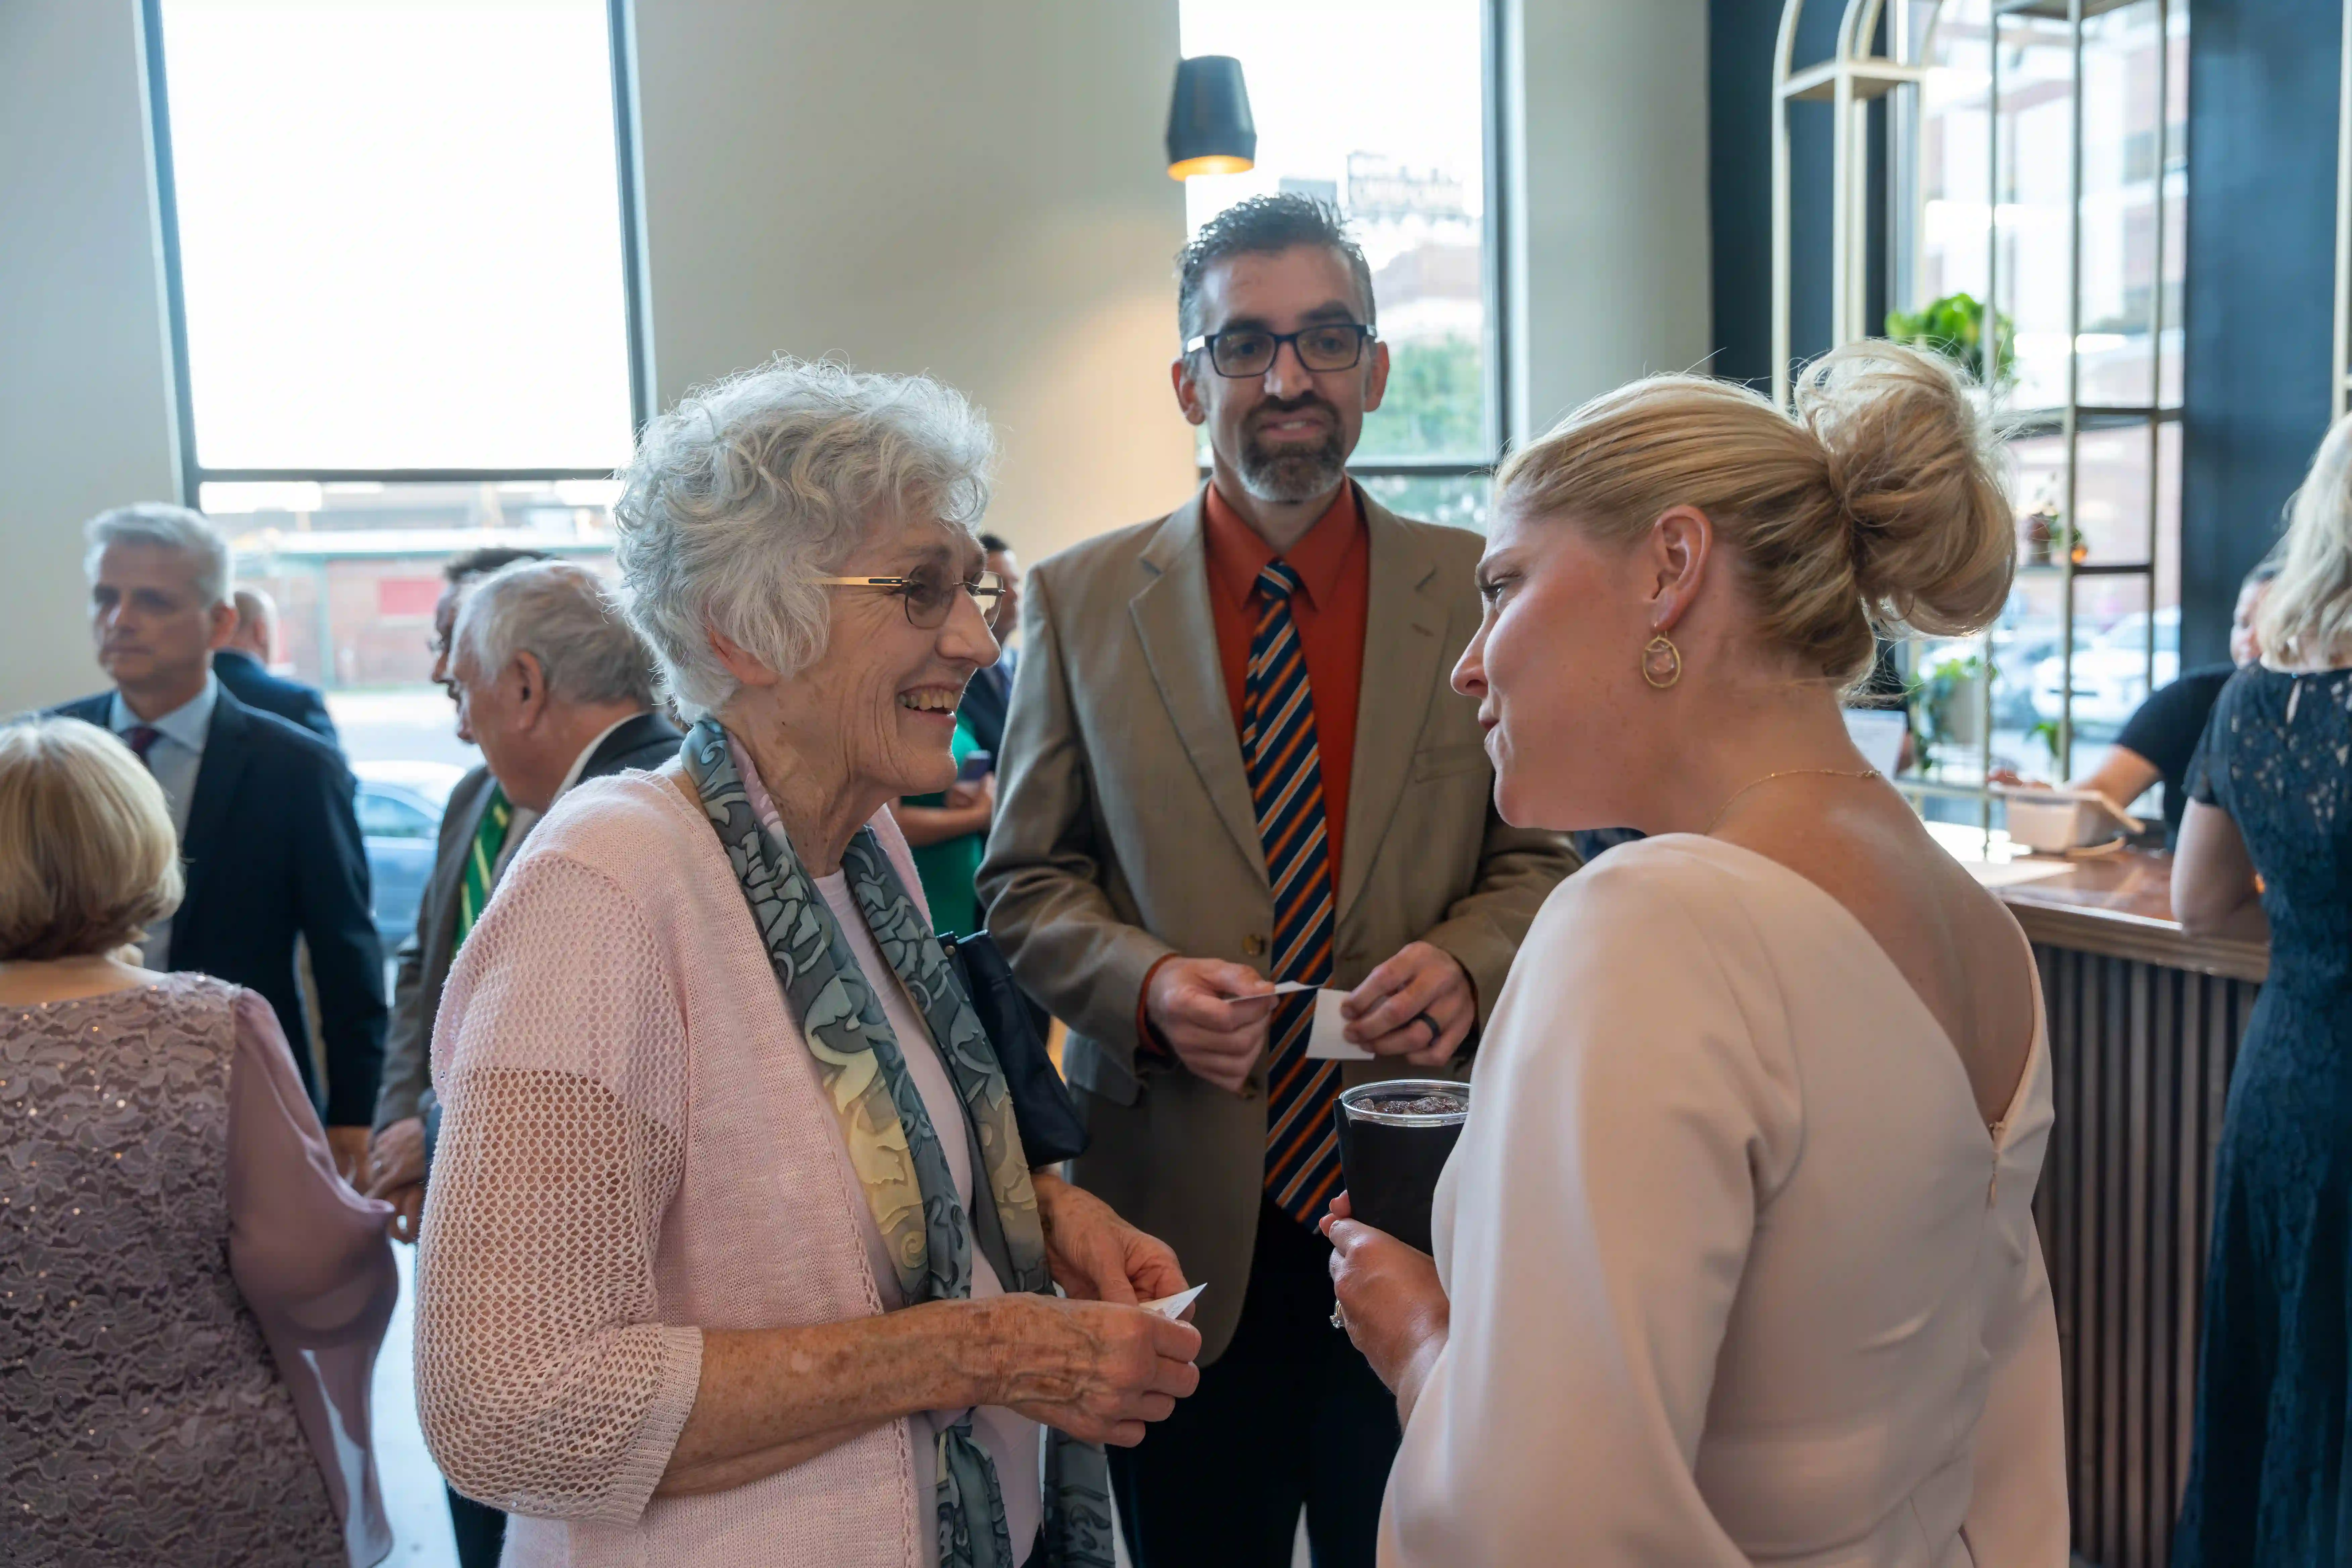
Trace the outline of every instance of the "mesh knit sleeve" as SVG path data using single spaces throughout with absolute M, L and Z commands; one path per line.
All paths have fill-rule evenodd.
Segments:
M 678 992 L 643 916 L 626 890 L 598 870 L 553 852 L 519 859 L 467 941 L 447 987 L 436 1030 L 435 1076 L 444 1114 L 422 1229 L 415 1363 L 421 1420 L 434 1457 L 457 1490 L 507 1510 L 532 1516 L 634 1522 L 651 1499 L 694 1402 L 702 1349 L 698 1329 L 660 1322 L 654 1271 L 659 1226 L 681 1180 L 687 1099 L 687 1041 Z

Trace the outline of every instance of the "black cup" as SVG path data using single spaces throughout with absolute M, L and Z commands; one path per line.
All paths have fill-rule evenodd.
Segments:
M 1468 1111 L 1469 1085 L 1448 1080 L 1400 1079 L 1357 1086 L 1339 1094 L 1335 1116 L 1345 1180 L 1355 1219 L 1391 1234 L 1422 1251 L 1433 1251 L 1432 1210 L 1437 1180 L 1458 1139 Z M 1456 1109 L 1442 1111 L 1411 1103 L 1436 1097 L 1449 1099 Z

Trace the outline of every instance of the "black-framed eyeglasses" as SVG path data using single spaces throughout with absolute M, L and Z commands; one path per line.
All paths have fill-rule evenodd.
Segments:
M 1315 325 L 1289 333 L 1276 333 L 1263 329 L 1243 328 L 1193 337 L 1183 347 L 1188 355 L 1206 348 L 1216 373 L 1230 379 L 1263 375 L 1273 364 L 1283 344 L 1292 344 L 1303 367 L 1313 373 L 1350 369 L 1360 363 L 1364 344 L 1377 338 L 1375 328 L 1357 322 L 1332 322 Z
M 1006 590 L 1002 575 L 985 571 L 973 579 L 954 582 L 942 576 L 824 576 L 815 580 L 824 585 L 868 587 L 890 592 L 902 599 L 909 623 L 919 629 L 933 630 L 945 624 L 959 592 L 968 595 L 980 606 L 983 621 Z

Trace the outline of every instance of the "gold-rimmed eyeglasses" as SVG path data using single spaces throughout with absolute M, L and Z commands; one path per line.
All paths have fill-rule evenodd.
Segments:
M 971 579 L 959 581 L 934 575 L 899 576 L 825 576 L 815 579 L 824 585 L 865 587 L 892 593 L 902 599 L 909 623 L 919 629 L 934 630 L 945 624 L 959 592 L 970 596 L 980 606 L 983 621 L 1007 589 L 1003 578 L 994 572 L 984 572 Z

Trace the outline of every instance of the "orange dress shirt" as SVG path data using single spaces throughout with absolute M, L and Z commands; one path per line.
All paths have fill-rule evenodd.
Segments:
M 1283 558 L 1302 579 L 1291 604 L 1313 703 L 1325 812 L 1328 859 L 1336 911 L 1369 614 L 1369 545 L 1363 521 L 1352 481 L 1344 484 L 1329 508 Z M 1225 688 L 1238 734 L 1244 716 L 1250 647 L 1260 606 L 1256 577 L 1277 556 L 1270 545 L 1224 500 L 1212 482 L 1205 492 L 1204 538 L 1213 622 Z M 1138 1036 L 1147 1046 L 1165 1050 L 1145 1019 L 1153 965 L 1138 1002 Z
M 1369 613 L 1369 547 L 1352 481 L 1343 485 L 1330 507 L 1283 558 L 1297 572 L 1303 584 L 1291 604 L 1313 701 L 1326 819 L 1326 834 L 1336 907 Z M 1212 483 L 1206 493 L 1204 531 L 1212 609 L 1223 672 L 1237 732 L 1243 720 L 1250 647 L 1261 605 L 1255 582 L 1261 570 L 1278 557 L 1263 538 L 1227 504 Z

